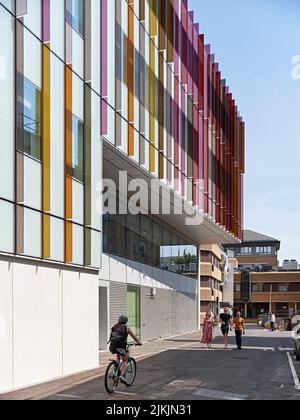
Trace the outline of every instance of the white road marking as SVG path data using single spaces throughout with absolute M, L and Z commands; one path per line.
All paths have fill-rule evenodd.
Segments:
M 60 398 L 76 399 L 81 399 L 81 397 L 73 395 L 67 394 L 56 394 L 53 396 Z
M 289 362 L 291 370 L 295 385 L 295 389 L 300 391 L 300 385 L 299 378 L 298 378 L 296 370 L 293 363 L 292 358 L 290 354 L 291 353 L 287 353 L 287 355 Z
M 119 391 L 115 391 L 114 394 L 119 395 L 132 396 L 136 396 L 136 394 L 124 392 Z
M 280 346 L 278 350 L 282 352 L 289 352 L 294 351 L 294 348 L 282 348 Z
M 193 395 L 203 397 L 205 397 L 218 400 L 223 400 L 240 401 L 247 400 L 248 396 L 247 395 L 243 395 L 230 393 L 213 390 L 205 389 L 206 388 L 201 388 L 199 389 L 193 393 Z

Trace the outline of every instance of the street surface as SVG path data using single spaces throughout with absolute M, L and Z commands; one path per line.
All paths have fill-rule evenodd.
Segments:
M 300 363 L 294 360 L 292 349 L 293 343 L 290 337 L 290 333 L 272 333 L 254 326 L 248 326 L 246 336 L 244 340 L 244 349 L 240 352 L 235 349 L 235 343 L 233 334 L 230 340 L 230 348 L 225 350 L 220 336 L 215 338 L 213 350 L 207 350 L 199 341 L 199 333 L 172 338 L 164 341 L 170 349 L 138 361 L 138 373 L 136 381 L 132 388 L 128 388 L 121 384 L 117 393 L 112 396 L 107 395 L 104 388 L 103 377 L 98 378 L 53 395 L 46 397 L 50 400 L 215 400 L 279 400 L 300 400 L 300 392 L 295 386 L 300 377 Z M 293 365 L 295 370 L 293 376 Z

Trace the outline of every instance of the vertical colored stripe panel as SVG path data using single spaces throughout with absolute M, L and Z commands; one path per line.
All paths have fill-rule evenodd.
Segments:
M 144 22 L 145 20 L 145 1 L 147 0 L 139 0 L 139 18 L 141 22 Z
M 92 57 L 91 44 L 92 40 L 91 39 L 91 3 L 91 1 L 84 2 L 84 13 L 85 19 L 84 34 L 85 42 L 84 47 L 85 75 L 85 81 L 87 82 L 91 82 L 92 76 L 91 61 Z
M 42 41 L 45 42 L 49 42 L 50 40 L 50 1 L 52 0 L 42 0 Z
M 16 69 L 17 73 L 16 90 L 16 146 L 19 151 L 23 142 L 23 138 L 24 134 L 22 129 L 20 129 L 24 124 L 24 84 L 23 80 L 24 70 L 24 27 L 22 23 L 16 20 Z M 18 152 L 17 151 L 16 158 L 16 200 L 19 204 L 24 202 L 24 155 Z
M 72 181 L 71 174 L 68 174 L 68 168 L 72 168 L 73 153 L 72 140 L 72 94 L 72 66 L 67 65 L 65 68 L 65 160 L 66 164 L 65 187 L 65 220 L 66 218 L 65 227 L 65 263 L 71 263 L 73 259 L 72 256 L 72 223 L 68 222 L 68 220 L 71 220 L 73 216 L 73 208 Z
M 71 222 L 66 221 L 65 224 L 65 244 L 66 242 L 65 251 L 65 262 L 68 263 L 72 263 L 73 259 L 72 245 L 73 241 L 73 227 Z
M 91 179 L 92 175 L 91 170 L 92 156 L 91 152 L 92 120 L 92 111 L 91 107 L 92 95 L 91 88 L 87 85 L 85 85 L 84 97 L 85 107 L 85 116 L 84 139 L 85 148 L 84 151 L 84 169 L 85 191 L 85 226 L 92 226 L 92 211 L 91 207 L 92 195 L 92 190 Z
M 16 104 L 16 151 L 16 168 L 15 172 L 16 180 L 16 203 L 23 204 L 24 202 L 24 154 L 19 151 L 20 147 L 23 143 L 24 136 L 22 128 L 24 125 L 24 85 L 23 81 L 24 69 L 24 27 L 22 23 L 22 18 L 20 21 L 16 21 L 15 33 L 16 39 L 16 70 L 17 74 L 16 81 L 16 98 L 15 96 Z M 24 210 L 23 206 L 16 206 L 16 238 L 15 249 L 17 254 L 24 254 Z M 20 2 L 16 4 L 18 13 L 20 12 L 17 7 L 21 8 Z M 27 7 L 27 1 L 26 3 L 26 9 Z
M 164 94 L 164 62 L 163 55 L 159 53 L 159 72 L 158 93 L 159 97 L 158 108 L 158 112 L 159 134 L 159 178 L 162 179 L 164 178 L 164 99 L 165 101 Z
M 167 62 L 169 63 L 173 63 L 174 61 L 174 6 L 173 4 L 174 0 L 167 0 Z
M 85 182 L 84 203 L 85 230 L 84 243 L 84 255 L 85 259 L 84 263 L 87 267 L 92 265 L 91 246 L 91 230 L 86 228 L 92 226 L 92 158 L 92 147 L 91 143 L 92 137 L 92 112 L 91 105 L 92 95 L 91 88 L 87 85 L 85 85 L 85 93 L 84 91 L 85 99 L 85 119 L 84 138 L 85 142 L 84 157 L 84 178 Z
M 153 0 L 149 0 L 150 14 L 150 37 L 156 36 L 157 34 L 157 25 L 158 7 L 158 1 L 160 2 L 160 0 Z
M 166 5 L 169 1 L 159 1 L 158 4 L 158 21 L 159 27 L 158 34 L 159 34 L 158 41 L 159 39 L 158 46 L 159 50 L 161 51 L 166 49 Z
M 149 73 L 150 71 L 149 80 L 149 106 L 150 116 L 149 114 L 150 122 L 150 157 L 149 172 L 155 172 L 155 45 L 153 40 L 151 38 L 149 51 L 150 57 L 149 61 L 150 63 Z
M 181 33 L 181 83 L 184 85 L 188 83 L 188 72 L 187 68 L 188 62 L 188 13 L 186 5 L 182 1 L 181 6 L 181 26 L 182 24 Z
M 51 152 L 50 141 L 51 141 L 50 134 L 50 93 L 51 89 L 50 82 L 50 43 L 42 46 L 42 111 L 42 135 L 43 141 L 42 154 L 43 158 L 42 173 L 42 208 L 44 213 L 50 213 L 50 156 Z M 43 240 L 42 242 L 43 258 L 46 259 L 50 258 L 50 217 L 43 216 Z
M 24 254 L 24 208 L 21 206 L 16 205 L 16 253 L 19 254 Z
M 19 17 L 23 16 L 27 14 L 27 0 L 16 0 L 16 16 Z
M 128 52 L 128 63 L 127 61 L 128 70 L 127 74 L 128 80 L 128 156 L 134 156 L 134 102 L 134 48 L 134 2 L 135 1 L 131 0 L 128 5 Z
M 173 37 L 174 47 L 174 72 L 176 76 L 179 76 L 179 68 L 180 70 L 179 57 L 180 42 L 181 32 L 181 26 L 179 20 L 179 0 L 173 0 L 174 11 L 173 16 L 174 21 L 173 24 L 173 29 L 174 33 Z
M 194 27 L 193 20 L 193 13 L 188 13 L 188 41 L 187 39 L 188 45 L 188 67 L 187 65 L 188 71 L 188 93 L 189 95 L 193 95 L 193 31 Z
M 50 246 L 50 237 L 51 233 L 50 224 L 50 215 L 44 214 L 42 216 L 42 235 L 43 239 L 42 244 L 42 255 L 43 259 L 50 259 L 51 255 Z
M 186 175 L 186 132 L 187 128 L 186 109 L 187 108 L 186 103 L 186 95 L 185 90 L 182 86 L 181 89 L 181 141 L 181 192 L 184 197 L 186 193 L 185 185 Z
M 101 0 L 101 94 L 102 98 L 101 105 L 101 135 L 107 135 L 108 125 L 108 107 L 107 103 L 108 87 L 107 81 L 108 73 L 108 41 L 107 37 L 108 21 L 108 0 Z

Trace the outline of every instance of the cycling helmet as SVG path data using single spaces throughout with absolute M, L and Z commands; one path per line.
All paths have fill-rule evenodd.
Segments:
M 126 325 L 128 322 L 128 317 L 124 315 L 121 315 L 119 318 L 118 322 L 121 324 L 122 324 Z

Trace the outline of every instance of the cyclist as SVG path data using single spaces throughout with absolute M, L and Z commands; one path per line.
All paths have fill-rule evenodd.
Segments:
M 121 358 L 122 361 L 121 374 L 120 380 L 126 383 L 125 375 L 126 373 L 128 359 L 127 352 L 127 344 L 128 336 L 131 336 L 134 341 L 140 346 L 142 346 L 142 344 L 132 331 L 128 326 L 128 317 L 122 314 L 119 318 L 118 322 L 112 329 L 110 340 L 110 352 L 117 357 L 117 362 Z

